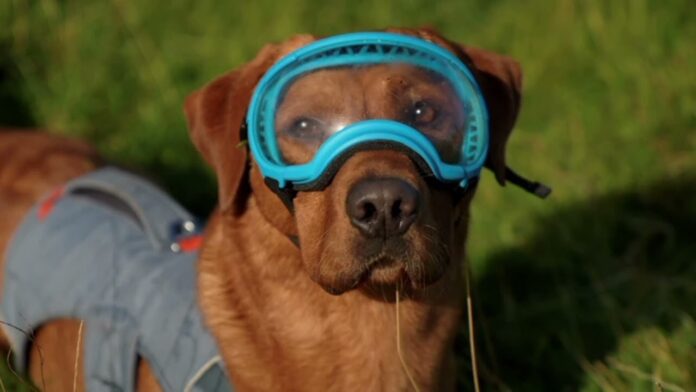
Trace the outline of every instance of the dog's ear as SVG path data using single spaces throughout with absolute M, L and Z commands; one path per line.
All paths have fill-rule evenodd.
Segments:
M 477 48 L 459 45 L 459 49 L 469 58 L 475 70 L 477 78 L 488 107 L 490 128 L 490 143 L 486 166 L 493 171 L 497 180 L 501 185 L 505 185 L 506 167 L 506 159 L 505 155 L 507 142 L 513 129 L 520 110 L 521 100 L 522 71 L 518 62 L 509 57 Z
M 236 215 L 242 212 L 249 192 L 244 180 L 248 169 L 247 157 L 248 153 L 244 141 L 247 136 L 242 134 L 246 113 L 253 90 L 260 78 L 277 58 L 278 48 L 274 45 L 267 45 L 259 53 L 254 60 L 219 77 L 202 88 L 194 92 L 187 97 L 184 108 L 187 118 L 190 137 L 205 160 L 215 171 L 218 183 L 218 200 L 220 209 Z
M 506 164 L 505 153 L 507 141 L 513 129 L 520 109 L 521 99 L 522 72 L 519 63 L 511 58 L 495 53 L 457 43 L 444 38 L 441 34 L 431 27 L 424 27 L 417 29 L 409 29 L 397 28 L 388 30 L 394 32 L 410 35 L 414 35 L 442 46 L 455 54 L 473 70 L 486 101 L 489 113 L 490 133 L 490 143 L 486 166 L 493 171 L 498 182 L 503 186 L 506 178 Z
M 219 77 L 187 97 L 184 107 L 191 139 L 207 163 L 212 166 L 217 176 L 219 195 L 219 206 L 221 210 L 236 215 L 242 213 L 250 192 L 246 179 L 248 168 L 248 156 L 244 126 L 246 114 L 254 88 L 265 72 L 284 54 L 309 39 L 304 36 L 297 36 L 281 44 L 270 44 L 265 46 L 252 61 Z

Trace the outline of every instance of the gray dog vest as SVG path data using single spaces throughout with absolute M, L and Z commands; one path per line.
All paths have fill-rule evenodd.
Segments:
M 15 365 L 21 370 L 26 370 L 31 333 L 50 320 L 70 318 L 84 320 L 83 353 L 87 391 L 134 391 L 138 356 L 148 361 L 164 391 L 233 391 L 213 339 L 203 323 L 196 299 L 196 270 L 197 248 L 200 238 L 191 215 L 155 186 L 135 176 L 114 168 L 107 167 L 71 181 L 38 204 L 26 216 L 11 242 L 6 258 L 0 316 L 5 334 L 9 337 L 15 356 Z M 65 364 L 67 373 L 72 373 L 72 364 Z

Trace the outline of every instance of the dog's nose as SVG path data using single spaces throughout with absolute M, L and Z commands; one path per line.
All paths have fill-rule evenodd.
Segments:
M 419 192 L 411 184 L 396 178 L 380 178 L 360 181 L 350 189 L 347 199 L 347 213 L 353 225 L 363 234 L 368 237 L 381 237 L 386 238 L 396 236 L 405 233 L 417 217 L 419 205 Z

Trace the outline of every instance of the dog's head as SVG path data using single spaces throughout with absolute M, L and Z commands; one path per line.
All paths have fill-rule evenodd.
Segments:
M 423 288 L 441 278 L 451 263 L 460 261 L 463 256 L 470 204 L 476 185 L 470 186 L 464 194 L 458 194 L 427 179 L 407 154 L 391 149 L 362 151 L 349 156 L 337 170 L 331 182 L 321 191 L 299 192 L 293 202 L 293 211 L 287 208 L 276 193 L 266 185 L 253 159 L 249 162 L 245 139 L 244 120 L 254 88 L 266 71 L 282 56 L 314 41 L 314 37 L 305 35 L 293 38 L 281 44 L 265 46 L 253 61 L 224 75 L 190 96 L 185 105 L 192 139 L 203 156 L 216 172 L 219 186 L 219 207 L 222 214 L 238 215 L 244 212 L 251 194 L 265 218 L 288 237 L 297 239 L 304 267 L 311 278 L 330 293 L 338 294 L 357 287 L 391 287 L 402 284 L 413 289 Z M 354 107 L 360 109 L 368 106 L 381 113 L 403 112 L 404 107 L 394 84 L 405 83 L 446 106 L 451 99 L 444 90 L 430 91 L 429 78 L 415 69 L 403 68 L 395 76 L 393 67 L 373 67 L 359 75 L 336 72 L 305 78 L 297 91 L 288 91 L 285 101 L 289 103 L 277 114 L 279 123 L 285 118 L 302 118 L 293 102 L 302 102 L 301 110 L 324 111 Z M 437 44 L 453 53 L 470 67 L 481 88 L 487 104 L 490 120 L 490 148 L 486 163 L 501 184 L 506 181 L 505 146 L 516 119 L 520 103 L 521 70 L 518 64 L 509 58 L 449 41 L 430 29 L 394 29 L 390 31 L 422 38 Z M 279 141 L 287 160 L 306 163 L 317 149 L 310 144 L 296 144 L 294 139 L 281 137 Z M 414 110 L 420 121 L 428 121 L 432 108 L 420 106 Z M 442 142 L 446 151 L 445 137 Z

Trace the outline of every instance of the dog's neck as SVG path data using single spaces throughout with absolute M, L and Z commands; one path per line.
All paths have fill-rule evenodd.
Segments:
M 239 391 L 254 390 L 322 390 L 410 390 L 410 384 L 397 353 L 396 308 L 394 302 L 375 299 L 356 290 L 337 296 L 329 295 L 308 277 L 302 266 L 299 252 L 289 239 L 266 221 L 252 197 L 245 213 L 239 219 L 217 214 L 211 220 L 207 239 L 199 264 L 200 301 L 205 318 L 217 342 L 235 386 Z M 451 269 L 442 280 L 419 295 L 419 299 L 402 299 L 399 307 L 401 343 L 403 358 L 421 390 L 441 390 L 453 388 L 452 340 L 461 314 L 463 280 L 459 263 L 451 263 Z

